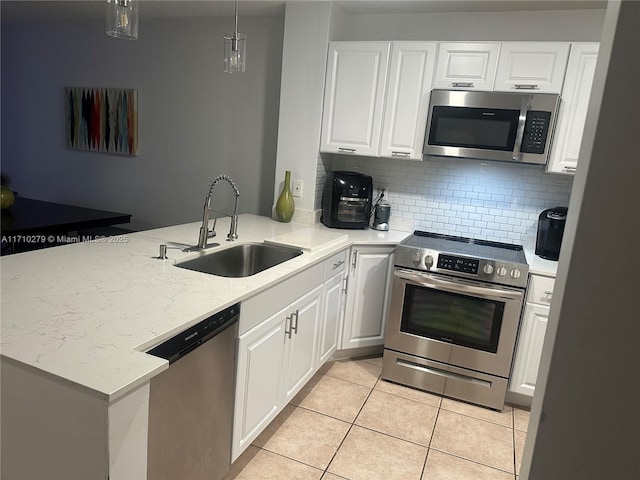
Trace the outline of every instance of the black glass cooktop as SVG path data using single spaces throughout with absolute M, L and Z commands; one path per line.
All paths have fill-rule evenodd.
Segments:
M 406 239 L 403 243 L 404 245 L 427 249 L 435 250 L 441 253 L 446 253 L 476 257 L 507 262 L 527 264 L 526 258 L 523 247 L 520 245 L 461 237 L 434 233 L 422 231 L 415 231 L 413 235 Z

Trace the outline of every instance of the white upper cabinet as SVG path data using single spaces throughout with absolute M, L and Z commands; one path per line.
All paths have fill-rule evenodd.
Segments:
M 422 160 L 422 148 L 424 139 L 437 45 L 435 42 L 393 42 L 391 54 L 388 85 L 383 119 L 380 157 L 397 157 L 418 160 Z
M 321 141 L 321 151 L 326 152 L 375 156 L 379 154 L 380 132 L 387 74 L 389 50 L 390 44 L 386 42 L 330 42 L 327 66 Z
M 440 89 L 485 90 L 491 91 L 493 88 L 500 47 L 500 42 L 469 43 L 459 42 L 441 42 L 439 45 L 434 84 L 433 88 Z
M 564 85 L 562 92 L 554 143 L 547 168 L 547 172 L 574 174 L 577 167 L 587 113 L 588 104 L 592 88 L 599 47 L 599 43 L 572 43 L 571 50 Z
M 570 43 L 562 42 L 502 42 L 494 86 L 494 91 L 519 91 L 528 90 L 540 93 L 561 93 L 569 52 Z
M 423 143 L 437 46 L 437 42 L 330 42 L 326 77 L 321 142 L 320 151 L 380 157 L 394 157 L 421 160 Z

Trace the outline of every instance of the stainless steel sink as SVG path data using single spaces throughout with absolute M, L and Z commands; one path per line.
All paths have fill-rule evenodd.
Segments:
M 225 277 L 245 277 L 253 275 L 301 255 L 302 251 L 297 249 L 277 246 L 260 243 L 247 243 L 212 252 L 190 260 L 185 260 L 174 265 L 178 267 L 209 274 Z

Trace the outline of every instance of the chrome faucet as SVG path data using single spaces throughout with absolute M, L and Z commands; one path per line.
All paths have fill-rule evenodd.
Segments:
M 206 198 L 204 206 L 202 224 L 200 228 L 197 249 L 207 248 L 207 239 L 216 236 L 215 227 L 217 219 L 214 219 L 214 225 L 210 231 L 208 226 L 209 220 L 209 214 L 212 212 L 227 216 L 231 218 L 231 223 L 230 230 L 227 236 L 227 241 L 232 241 L 238 238 L 237 232 L 238 216 L 238 200 L 240 195 L 239 190 L 233 179 L 226 175 L 220 175 L 211 182 Z M 234 213 L 231 215 L 211 209 L 211 202 L 213 187 L 222 180 L 226 180 L 230 184 L 233 189 L 235 197 L 235 202 Z

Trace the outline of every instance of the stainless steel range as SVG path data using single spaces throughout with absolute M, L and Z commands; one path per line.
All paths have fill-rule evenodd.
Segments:
M 522 246 L 417 231 L 396 248 L 394 255 L 395 266 L 389 315 L 386 329 L 382 375 L 384 379 L 500 410 L 504 407 L 504 403 L 528 272 L 528 267 Z

